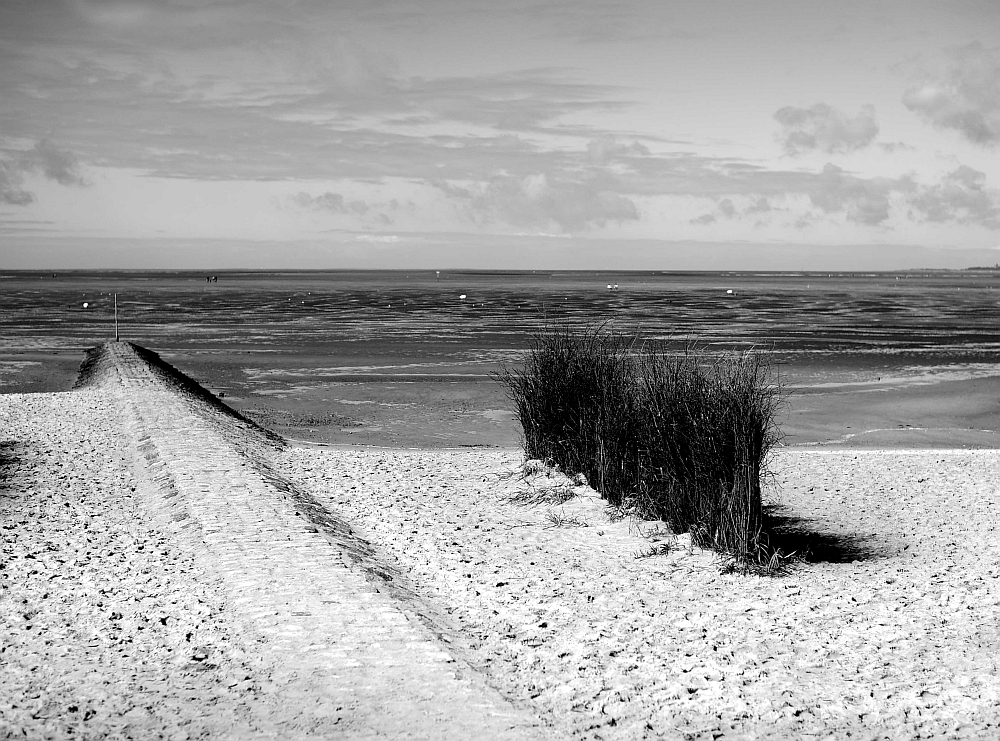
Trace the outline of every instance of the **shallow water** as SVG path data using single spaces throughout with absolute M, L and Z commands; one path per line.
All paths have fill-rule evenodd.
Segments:
M 1000 270 L 849 274 L 843 273 L 520 273 L 340 272 L 241 273 L 221 276 L 211 284 L 199 273 L 56 273 L 54 278 L 21 272 L 0 275 L 0 333 L 6 347 L 88 345 L 114 333 L 112 292 L 118 293 L 121 330 L 129 338 L 154 344 L 163 339 L 174 348 L 246 344 L 256 351 L 294 352 L 341 342 L 389 342 L 410 345 L 446 343 L 455 358 L 495 360 L 488 351 L 523 346 L 527 334 L 548 322 L 585 324 L 613 320 L 622 329 L 638 328 L 649 338 L 695 339 L 732 344 L 766 343 L 785 353 L 893 353 L 918 351 L 937 354 L 1000 353 Z
M 30 363 L 78 362 L 78 351 L 114 336 L 114 296 L 117 292 L 120 337 L 153 349 L 209 387 L 227 394 L 232 404 L 267 413 L 312 409 L 299 431 L 330 427 L 327 410 L 351 439 L 392 428 L 414 430 L 403 438 L 419 441 L 426 409 L 444 404 L 455 419 L 468 418 L 452 432 L 441 433 L 442 419 L 430 423 L 447 443 L 480 429 L 504 428 L 486 444 L 510 443 L 512 420 L 502 414 L 507 402 L 489 378 L 500 362 L 516 359 L 537 330 L 548 324 L 592 325 L 610 321 L 614 328 L 681 345 L 692 339 L 710 346 L 770 348 L 783 381 L 814 404 L 819 397 L 869 407 L 862 392 L 956 391 L 957 384 L 1000 379 L 1000 270 L 880 273 L 631 273 L 361 272 L 219 273 L 217 282 L 208 282 L 204 273 L 173 272 L 0 273 L 0 385 L 18 391 L 41 371 Z M 370 408 L 402 410 L 396 415 L 358 414 L 362 402 L 374 400 Z M 810 405 L 798 401 L 789 418 Z

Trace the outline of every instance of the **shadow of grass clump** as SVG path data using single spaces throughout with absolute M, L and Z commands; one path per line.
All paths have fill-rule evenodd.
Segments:
M 795 515 L 786 507 L 776 504 L 769 504 L 764 507 L 765 528 L 769 535 L 772 549 L 791 555 L 796 559 L 811 563 L 849 563 L 857 561 L 865 561 L 885 555 L 884 549 L 877 549 L 870 544 L 868 539 L 851 535 L 841 535 L 815 530 L 810 520 Z
M 645 519 L 662 519 L 676 533 L 691 532 L 694 544 L 721 552 L 739 570 L 758 570 L 761 565 L 776 564 L 762 511 L 761 482 L 768 454 L 781 437 L 775 419 L 782 400 L 780 386 L 771 379 L 769 355 L 756 351 L 711 353 L 691 344 L 680 353 L 599 327 L 581 330 L 551 329 L 536 335 L 521 364 L 503 366 L 496 377 L 514 404 L 523 432 L 526 457 L 555 463 L 568 474 L 582 473 L 609 504 Z

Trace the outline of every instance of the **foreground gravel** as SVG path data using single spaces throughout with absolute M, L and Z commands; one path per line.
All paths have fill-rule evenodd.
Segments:
M 50 739 L 149 739 L 240 738 L 270 734 L 266 703 L 261 705 L 255 673 L 235 657 L 240 654 L 225 607 L 212 586 L 212 578 L 196 569 L 189 554 L 179 550 L 169 536 L 146 525 L 133 493 L 135 487 L 124 437 L 115 427 L 116 410 L 94 390 L 56 394 L 0 395 L 0 626 L 0 738 Z

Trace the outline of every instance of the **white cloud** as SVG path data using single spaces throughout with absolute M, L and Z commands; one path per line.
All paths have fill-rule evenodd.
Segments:
M 749 217 L 757 222 L 761 215 L 775 210 L 770 197 L 760 194 L 761 189 L 792 204 L 803 197 L 813 210 L 798 214 L 799 226 L 807 226 L 819 215 L 842 215 L 846 221 L 866 226 L 886 228 L 892 226 L 894 218 L 906 218 L 912 221 L 972 225 L 988 229 L 1000 229 L 1000 190 L 988 187 L 985 174 L 967 166 L 960 166 L 935 182 L 921 183 L 912 176 L 863 178 L 828 162 L 821 171 L 814 173 L 790 173 L 760 172 L 759 177 L 749 176 L 725 197 L 714 197 L 715 209 L 689 220 L 694 225 L 711 225 L 723 220 L 736 220 Z
M 857 177 L 828 162 L 807 192 L 813 204 L 828 213 L 845 212 L 847 220 L 871 226 L 880 224 L 890 217 L 890 195 L 895 191 L 912 190 L 912 185 L 908 179 L 873 178 L 867 179 Z
M 808 108 L 783 107 L 774 114 L 774 119 L 784 127 L 781 137 L 784 148 L 789 154 L 796 155 L 815 150 L 830 153 L 846 153 L 865 148 L 874 141 L 879 132 L 872 105 L 863 106 L 857 116 L 851 117 L 824 103 L 818 103 Z
M 969 141 L 982 145 L 995 145 L 1000 143 L 1000 48 L 987 49 L 977 42 L 957 50 L 952 55 L 953 63 L 945 73 L 928 77 L 923 83 L 907 90 L 902 99 L 906 107 L 937 128 L 956 130 Z
M 992 229 L 1000 229 L 1000 190 L 986 188 L 986 174 L 963 165 L 945 176 L 938 184 L 923 188 L 910 200 L 911 207 L 927 221 L 940 222 L 973 223 Z
M 336 214 L 349 214 L 364 215 L 370 210 L 370 206 L 365 202 L 360 200 L 347 201 L 341 194 L 328 191 L 317 196 L 313 196 L 305 192 L 300 192 L 290 196 L 291 202 L 300 208 L 314 210 L 326 211 Z
M 400 237 L 396 235 L 378 235 L 362 234 L 355 237 L 355 241 L 369 243 L 379 243 L 392 244 L 400 242 Z
M 25 206 L 35 201 L 35 196 L 22 188 L 23 182 L 22 168 L 15 162 L 0 160 L 0 203 L 11 205 Z
M 38 167 L 46 177 L 63 185 L 85 186 L 87 184 L 81 172 L 78 160 L 71 152 L 60 150 L 47 140 L 42 140 L 37 143 L 27 156 L 28 167 Z
M 590 162 L 599 165 L 605 165 L 610 163 L 635 157 L 641 157 L 650 155 L 650 149 L 636 140 L 629 144 L 624 144 L 617 141 L 615 137 L 609 135 L 587 142 L 587 155 Z
M 25 206 L 35 201 L 35 195 L 22 187 L 24 183 L 24 174 L 38 172 L 46 178 L 67 186 L 86 186 L 87 182 L 83 176 L 76 156 L 69 152 L 58 148 L 46 139 L 38 142 L 30 150 L 6 150 L 2 153 L 6 156 L 0 160 L 0 203 L 11 205 Z
M 586 174 L 576 180 L 565 176 L 553 177 L 541 172 L 519 177 L 507 174 L 497 175 L 487 181 L 466 187 L 456 186 L 446 183 L 436 183 L 437 187 L 451 197 L 464 200 L 471 209 L 474 219 L 487 223 L 501 223 L 516 227 L 546 230 L 555 227 L 565 231 L 580 231 L 596 227 L 602 227 L 611 222 L 638 221 L 639 211 L 630 198 L 602 187 L 593 174 Z

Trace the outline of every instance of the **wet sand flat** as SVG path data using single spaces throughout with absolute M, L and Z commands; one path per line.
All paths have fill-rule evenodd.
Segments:
M 490 377 L 494 363 L 440 365 L 437 374 L 366 373 L 324 372 L 337 361 L 329 356 L 264 357 L 234 349 L 210 353 L 165 352 L 165 358 L 247 416 L 290 439 L 339 445 L 441 448 L 471 446 L 510 448 L 520 445 L 520 428 L 506 394 Z M 937 374 L 922 373 L 919 366 L 902 373 L 905 364 L 886 363 L 875 368 L 841 361 L 777 367 L 781 381 L 786 384 L 788 401 L 780 421 L 786 445 L 867 448 L 1000 447 L 1000 376 L 980 367 L 978 376 L 961 364 L 937 366 Z M 3 352 L 0 359 L 10 364 L 8 373 L 0 376 L 0 392 L 50 392 L 68 389 L 77 375 L 81 351 Z
M 490 378 L 491 365 L 453 366 L 443 369 L 456 375 L 359 377 L 325 378 L 300 364 L 294 375 L 283 376 L 277 363 L 267 388 L 249 383 L 234 372 L 223 374 L 201 360 L 183 354 L 169 359 L 196 378 L 216 379 L 207 386 L 223 393 L 228 404 L 286 437 L 316 443 L 437 448 L 475 446 L 510 448 L 520 446 L 521 430 L 504 390 Z M 1000 375 L 967 373 L 960 364 L 949 374 L 946 365 L 938 375 L 894 372 L 893 366 L 871 369 L 838 361 L 821 364 L 777 367 L 780 381 L 787 386 L 787 403 L 779 420 L 786 445 L 871 448 L 1000 447 Z

